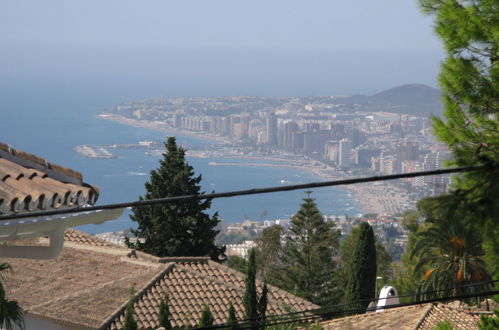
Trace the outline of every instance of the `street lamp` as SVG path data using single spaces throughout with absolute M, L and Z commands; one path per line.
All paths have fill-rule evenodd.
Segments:
M 377 302 L 376 298 L 378 294 L 377 291 L 377 286 L 378 280 L 382 279 L 383 277 L 378 276 L 377 278 L 376 276 L 375 289 L 375 297 L 374 297 Z

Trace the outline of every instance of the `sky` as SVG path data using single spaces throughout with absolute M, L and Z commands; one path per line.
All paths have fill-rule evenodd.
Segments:
M 137 95 L 164 94 L 174 96 L 228 95 L 232 94 L 290 95 L 372 93 L 404 83 L 422 83 L 435 86 L 438 67 L 443 55 L 441 43 L 432 31 L 432 18 L 423 16 L 417 6 L 417 0 L 325 0 L 255 0 L 251 1 L 215 0 L 83 1 L 51 0 L 40 1 L 2 0 L 0 7 L 0 84 L 54 82 L 63 85 L 74 81 L 92 86 L 99 84 L 125 90 L 140 90 Z

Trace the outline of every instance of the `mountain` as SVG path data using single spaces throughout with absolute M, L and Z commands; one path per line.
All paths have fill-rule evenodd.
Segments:
M 361 105 L 365 110 L 382 111 L 422 116 L 437 115 L 441 115 L 442 111 L 442 104 L 440 100 L 441 93 L 440 90 L 421 84 L 408 84 L 396 87 L 378 93 L 371 96 L 361 95 L 355 95 L 341 99 L 341 103 L 352 105 L 354 104 Z
M 406 84 L 383 91 L 369 97 L 369 100 L 375 104 L 389 104 L 394 106 L 397 105 L 415 105 L 436 104 L 440 104 L 440 90 L 421 84 Z

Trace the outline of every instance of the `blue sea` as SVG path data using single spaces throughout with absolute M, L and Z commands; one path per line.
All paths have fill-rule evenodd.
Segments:
M 133 201 L 144 193 L 144 183 L 148 178 L 149 172 L 158 166 L 159 157 L 146 156 L 143 150 L 121 150 L 115 153 L 119 157 L 114 159 L 90 159 L 77 154 L 73 149 L 77 144 L 105 144 L 135 143 L 142 140 L 165 140 L 168 133 L 129 126 L 97 118 L 96 115 L 104 109 L 125 101 L 154 96 L 143 91 L 117 91 L 108 86 L 75 85 L 72 81 L 44 85 L 41 81 L 4 85 L 0 82 L 0 141 L 19 149 L 39 155 L 50 161 L 82 172 L 86 182 L 100 187 L 101 193 L 98 204 Z M 197 158 L 188 158 L 196 173 L 202 175 L 202 186 L 205 192 L 219 192 L 281 185 L 281 182 L 302 183 L 322 180 L 308 173 L 293 169 L 251 166 L 247 160 Z M 251 196 L 214 199 L 210 213 L 217 211 L 225 222 L 240 222 L 247 218 L 256 220 L 285 218 L 297 211 L 302 200 L 306 196 L 304 190 Z M 361 209 L 346 190 L 337 187 L 316 189 L 312 194 L 323 214 L 356 214 Z M 135 226 L 129 218 L 128 211 L 119 219 L 99 225 L 89 225 L 78 228 L 89 233 L 97 233 L 122 230 Z M 205 140 L 177 134 L 178 143 L 192 146 L 209 143 Z M 244 162 L 245 166 L 209 166 L 213 162 Z

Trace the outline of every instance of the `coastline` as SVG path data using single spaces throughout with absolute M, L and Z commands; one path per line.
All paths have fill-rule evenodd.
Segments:
M 346 191 L 356 203 L 360 211 L 365 214 L 370 213 L 393 215 L 402 211 L 401 206 L 411 202 L 406 198 L 402 197 L 404 192 L 400 189 L 387 182 L 382 183 L 335 186 Z M 326 181 L 345 179 L 349 177 L 344 173 L 324 164 L 316 165 L 317 161 L 304 158 L 299 160 L 276 156 L 256 156 L 232 155 L 221 158 L 226 159 L 244 159 L 262 161 L 275 161 L 282 162 L 281 164 L 263 163 L 218 163 L 212 166 L 249 166 L 293 168 L 313 175 L 313 176 Z M 234 142 L 229 138 L 216 136 L 195 132 L 179 130 L 171 128 L 165 128 L 162 123 L 137 120 L 111 114 L 99 114 L 96 118 L 108 120 L 131 126 L 149 129 L 202 139 L 222 144 L 230 144 Z

